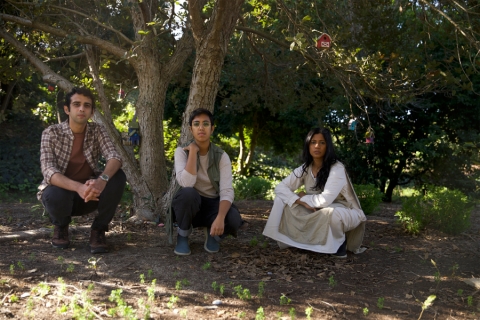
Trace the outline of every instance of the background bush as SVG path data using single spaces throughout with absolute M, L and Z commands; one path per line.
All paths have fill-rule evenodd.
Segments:
M 406 230 L 411 233 L 418 233 L 427 226 L 449 234 L 456 235 L 466 230 L 470 225 L 470 216 L 473 209 L 474 205 L 465 194 L 458 190 L 449 190 L 445 187 L 439 187 L 429 186 L 424 194 L 417 191 L 412 197 L 404 199 L 402 206 L 402 210 L 395 214 Z
M 42 179 L 40 164 L 40 145 L 41 135 L 43 128 L 40 121 L 25 114 L 16 114 L 10 116 L 6 121 L 1 124 L 3 133 L 0 137 L 0 193 L 15 191 L 28 192 L 35 192 Z M 21 127 L 18 123 L 24 123 Z
M 365 215 L 369 215 L 373 213 L 377 209 L 379 205 L 382 201 L 383 194 L 372 184 L 366 185 L 354 185 L 354 189 L 356 194 L 359 199 L 363 211 L 364 211 Z
M 255 177 L 241 178 L 235 179 L 233 183 L 235 192 L 235 200 L 252 200 L 271 199 L 272 191 L 272 186 L 270 182 L 262 178 L 257 177 L 253 176 Z

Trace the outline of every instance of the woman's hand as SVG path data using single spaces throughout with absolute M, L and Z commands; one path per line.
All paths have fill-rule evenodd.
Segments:
M 195 141 L 194 141 L 187 146 L 182 149 L 185 150 L 189 150 L 187 151 L 191 152 L 195 154 L 198 153 L 199 149 L 199 148 Z
M 300 198 L 295 201 L 295 203 L 301 205 L 310 210 L 313 212 L 317 211 L 316 209 L 310 206 L 305 202 L 302 201 L 301 198 L 306 195 L 305 192 L 302 191 L 297 194 Z

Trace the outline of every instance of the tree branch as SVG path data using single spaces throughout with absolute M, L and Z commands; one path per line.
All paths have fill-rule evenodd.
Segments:
M 191 29 L 193 33 L 193 36 L 196 42 L 200 41 L 202 39 L 203 33 L 205 29 L 201 15 L 201 10 L 203 7 L 205 1 L 195 0 L 188 0 L 189 17 L 192 25 Z
M 80 52 L 82 53 L 74 54 L 76 55 L 65 56 L 53 58 L 47 58 L 47 60 L 42 61 L 44 62 L 50 62 L 66 60 L 80 58 L 84 56 L 85 56 L 86 53 L 84 52 Z
M 13 46 L 15 47 L 17 51 L 23 55 L 34 67 L 38 69 L 43 76 L 43 80 L 48 83 L 54 84 L 60 87 L 65 91 L 70 91 L 74 87 L 72 83 L 65 78 L 56 73 L 42 61 L 32 53 L 20 42 L 12 36 L 4 29 L 0 27 L 0 36 Z
M 132 45 L 135 43 L 122 33 L 114 28 L 111 27 L 104 24 L 92 17 L 86 14 L 80 12 L 76 10 L 70 9 L 67 8 L 54 5 L 47 5 L 50 7 L 55 8 L 59 10 L 68 12 L 85 17 L 86 18 L 96 24 L 102 27 L 115 33 L 116 34 L 123 40 L 129 44 Z M 7 0 L 7 2 L 17 5 L 22 5 L 35 6 L 38 4 L 34 3 L 19 2 L 9 1 Z
M 83 44 L 90 44 L 98 47 L 107 51 L 120 58 L 126 58 L 128 54 L 128 51 L 109 42 L 99 38 L 95 36 L 84 36 L 70 33 L 61 29 L 56 28 L 37 22 L 15 16 L 7 14 L 0 13 L 0 19 L 36 29 L 49 33 L 56 36 L 63 37 L 73 37 L 79 42 Z M 129 61 L 133 64 L 135 61 Z

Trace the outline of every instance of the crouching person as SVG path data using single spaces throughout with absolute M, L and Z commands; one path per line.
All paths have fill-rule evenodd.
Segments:
M 66 97 L 64 109 L 69 118 L 65 122 L 51 126 L 43 131 L 41 143 L 41 168 L 44 179 L 39 187 L 38 198 L 43 204 L 54 226 L 54 233 L 52 243 L 53 247 L 64 249 L 70 245 L 69 236 L 69 226 L 72 216 L 80 216 L 98 210 L 98 214 L 92 223 L 89 247 L 91 253 L 103 253 L 108 252 L 105 236 L 109 224 L 113 218 L 117 207 L 121 199 L 126 181 L 126 176 L 121 169 L 122 161 L 104 127 L 96 123 L 87 121 L 93 116 L 95 100 L 91 90 L 84 88 L 74 88 Z M 95 172 L 101 154 L 106 159 L 106 167 L 98 176 Z
M 178 229 L 177 240 L 174 253 L 178 255 L 187 255 L 191 253 L 188 238 L 194 228 L 203 228 L 205 236 L 204 249 L 211 254 L 219 251 L 221 239 L 227 235 L 232 235 L 236 237 L 238 229 L 243 223 L 239 212 L 233 204 L 234 192 L 232 184 L 232 170 L 230 158 L 222 149 L 210 142 L 210 137 L 214 130 L 214 121 L 212 113 L 205 109 L 195 109 L 189 117 L 189 127 L 192 133 L 194 140 L 185 147 L 177 147 L 174 158 L 176 177 L 179 186 L 173 197 L 166 225 L 170 243 L 173 239 L 173 222 L 177 221 Z

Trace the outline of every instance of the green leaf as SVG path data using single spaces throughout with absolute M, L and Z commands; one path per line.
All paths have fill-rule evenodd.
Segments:
M 151 31 L 140 30 L 139 29 L 138 34 L 144 35 L 148 35 L 150 32 Z
M 303 17 L 302 22 L 304 22 L 311 21 L 311 17 L 309 15 L 305 15 L 307 16 Z
M 424 310 L 426 309 L 434 303 L 432 302 L 436 299 L 436 295 L 430 295 L 425 301 L 423 304 L 422 309 Z

